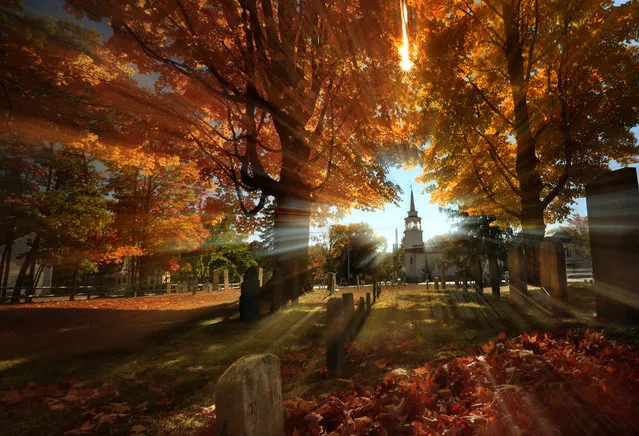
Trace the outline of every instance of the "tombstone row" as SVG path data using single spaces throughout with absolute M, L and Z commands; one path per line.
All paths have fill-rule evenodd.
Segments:
M 349 293 L 342 294 L 342 298 L 329 298 L 327 305 L 327 375 L 332 378 L 336 376 L 343 370 L 345 361 L 346 344 L 354 339 L 364 322 L 368 314 L 379 297 L 381 293 L 381 285 L 375 281 L 373 288 L 373 293 L 367 293 L 366 298 L 360 297 L 357 308 L 355 309 L 353 294 Z

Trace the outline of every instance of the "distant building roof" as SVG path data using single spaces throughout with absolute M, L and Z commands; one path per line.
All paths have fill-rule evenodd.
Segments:
M 549 235 L 549 237 L 558 239 L 562 241 L 563 242 L 569 242 L 573 239 L 569 232 L 565 229 L 561 229 L 557 230 L 553 233 Z

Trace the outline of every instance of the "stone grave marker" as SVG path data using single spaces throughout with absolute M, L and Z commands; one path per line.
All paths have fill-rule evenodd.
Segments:
M 633 168 L 626 168 L 602 174 L 586 186 L 586 195 L 594 281 L 596 291 L 596 304 L 597 316 L 606 319 L 625 321 L 639 321 L 639 307 L 637 303 L 639 290 L 639 274 L 637 270 L 639 263 L 639 189 L 637 179 L 637 171 Z
M 216 431 L 217 435 L 260 436 L 282 436 L 284 432 L 280 367 L 279 360 L 276 355 L 265 354 L 245 356 L 233 363 L 224 373 L 218 381 L 215 388 L 216 410 Z
M 563 245 L 560 240 L 549 238 L 544 238 L 539 247 L 540 282 L 542 287 L 553 297 L 559 300 L 566 300 L 567 296 L 567 281 L 565 255 Z
M 446 265 L 444 261 L 442 261 L 440 265 L 441 274 L 442 282 L 442 289 L 445 290 L 446 288 Z
M 224 269 L 223 271 L 224 289 L 224 290 L 228 290 L 230 288 L 229 277 L 229 271 L 228 269 Z
M 344 305 L 342 299 L 338 298 L 329 298 L 327 304 L 327 375 L 332 378 L 336 376 L 343 368 L 345 360 L 344 317 Z
M 215 291 L 219 290 L 219 272 L 218 270 L 214 270 L 213 273 L 213 290 Z
M 241 287 L 241 292 L 239 305 L 240 307 L 240 319 L 243 321 L 252 321 L 260 319 L 260 293 L 257 267 L 253 266 L 247 269 Z
M 513 244 L 509 247 L 508 252 L 509 284 L 511 298 L 520 299 L 528 293 L 527 288 L 527 267 L 524 255 L 524 251 L 522 246 Z
M 490 280 L 491 285 L 492 295 L 498 297 L 500 296 L 500 276 L 499 265 L 496 256 L 489 256 L 488 260 Z

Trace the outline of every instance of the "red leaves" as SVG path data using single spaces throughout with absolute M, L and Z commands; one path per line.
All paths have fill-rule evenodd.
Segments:
M 639 403 L 639 353 L 637 349 L 605 339 L 601 333 L 587 331 L 582 336 L 569 332 L 561 337 L 532 333 L 519 336 L 507 341 L 504 333 L 480 348 L 476 355 L 434 361 L 412 371 L 394 370 L 371 392 L 353 382 L 346 391 L 312 401 L 297 400 L 284 402 L 287 434 L 443 434 L 510 434 L 515 426 L 523 433 L 534 434 L 542 428 L 572 434 L 588 428 L 593 433 L 638 432 L 639 426 L 633 413 Z M 377 359 L 375 366 L 382 369 L 387 366 L 387 359 Z

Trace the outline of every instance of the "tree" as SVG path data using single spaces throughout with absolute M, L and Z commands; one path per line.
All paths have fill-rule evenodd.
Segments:
M 116 200 L 112 207 L 114 218 L 112 229 L 112 239 L 111 260 L 122 261 L 124 256 L 129 257 L 128 281 L 131 295 L 138 295 L 140 282 L 154 275 L 158 275 L 156 270 L 164 263 L 162 257 L 195 249 L 203 243 L 209 234 L 204 227 L 202 205 L 202 199 L 209 192 L 210 184 L 202 183 L 197 172 L 193 172 L 189 166 L 183 165 L 168 166 L 158 165 L 153 169 L 142 169 L 130 166 L 116 167 L 111 170 L 110 187 Z
M 606 170 L 611 159 L 623 164 L 635 161 L 639 149 L 631 130 L 638 122 L 639 69 L 637 45 L 639 4 L 635 1 L 616 6 L 609 0 L 566 1 L 546 0 L 486 0 L 480 1 L 444 0 L 435 14 L 424 16 L 419 37 L 421 47 L 418 62 L 423 98 L 418 102 L 422 115 L 422 131 L 431 141 L 423 153 L 425 171 L 422 181 L 435 183 L 432 199 L 440 205 L 455 203 L 472 215 L 485 214 L 499 217 L 500 221 L 520 225 L 525 234 L 543 237 L 546 223 L 564 218 L 574 197 L 583 196 L 585 183 Z
M 363 279 L 367 276 L 374 276 L 377 268 L 383 259 L 381 250 L 385 247 L 386 242 L 385 238 L 376 235 L 371 226 L 365 223 L 356 223 L 347 225 L 337 224 L 330 226 L 328 238 L 329 270 L 338 273 L 338 277 L 345 277 L 348 283 L 351 283 L 353 277 L 359 276 Z
M 590 260 L 592 259 L 591 255 L 588 222 L 588 218 L 577 214 L 575 214 L 567 219 L 567 225 L 561 227 L 569 233 L 572 238 L 568 245 L 570 250 L 578 253 L 586 259 Z
M 201 167 L 223 185 L 235 189 L 241 210 L 248 215 L 255 214 L 271 201 L 274 206 L 274 237 L 277 291 L 298 292 L 308 260 L 309 221 L 312 213 L 329 210 L 322 203 L 340 206 L 376 207 L 395 196 L 395 186 L 386 179 L 386 164 L 380 157 L 404 136 L 393 130 L 398 127 L 393 89 L 396 80 L 389 80 L 388 72 L 397 72 L 396 65 L 388 63 L 395 48 L 385 32 L 380 31 L 379 8 L 367 8 L 349 1 L 324 2 L 317 0 L 269 2 L 225 0 L 214 5 L 192 1 L 123 3 L 118 1 L 69 1 L 67 6 L 74 14 L 96 20 L 107 18 L 114 31 L 108 46 L 124 54 L 142 74 L 157 73 L 156 92 L 171 98 L 166 110 L 173 115 L 162 119 L 168 124 L 154 123 L 163 132 L 171 132 L 176 143 L 207 158 Z
M 35 147 L 16 142 L 11 142 L 0 147 L 7 159 L 0 162 L 0 207 L 6 231 L 6 242 L 3 260 L 2 289 L 5 296 L 9 262 L 11 258 L 10 248 L 15 238 L 34 234 L 28 252 L 24 254 L 13 291 L 12 301 L 17 303 L 23 290 L 28 295 L 33 295 L 43 263 L 55 263 L 68 267 L 77 272 L 82 261 L 95 260 L 102 254 L 100 246 L 105 229 L 111 222 L 111 216 L 108 211 L 104 188 L 104 179 L 91 160 L 83 154 L 60 146 L 46 145 Z

